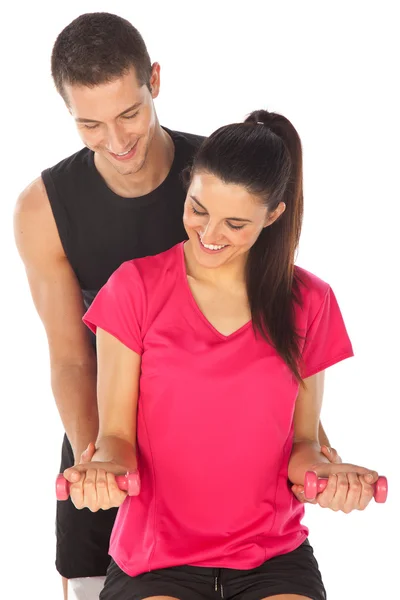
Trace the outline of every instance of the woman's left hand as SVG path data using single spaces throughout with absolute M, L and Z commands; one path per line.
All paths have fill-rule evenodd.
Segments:
M 329 508 L 334 511 L 341 511 L 348 514 L 354 510 L 364 510 L 368 505 L 372 499 L 374 494 L 374 484 L 378 479 L 378 473 L 352 464 L 319 463 L 313 466 L 312 470 L 316 473 L 318 477 L 328 477 L 328 482 L 325 490 L 319 494 L 312 503 L 317 504 L 324 508 Z

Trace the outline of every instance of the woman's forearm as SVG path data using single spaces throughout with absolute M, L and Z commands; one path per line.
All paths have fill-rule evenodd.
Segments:
M 319 443 L 311 440 L 303 441 L 294 442 L 291 455 L 289 462 L 288 473 L 289 480 L 294 484 L 303 485 L 306 471 L 313 469 L 313 466 L 319 463 L 325 463 L 330 464 L 329 460 L 321 453 Z
M 330 447 L 330 443 L 328 438 L 321 421 L 320 420 L 319 425 L 318 436 L 319 442 L 321 446 L 324 445 L 328 447 Z

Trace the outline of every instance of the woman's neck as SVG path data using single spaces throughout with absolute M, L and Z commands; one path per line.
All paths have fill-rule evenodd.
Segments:
M 241 286 L 245 284 L 245 268 L 247 257 L 247 253 L 240 256 L 227 263 L 215 268 L 207 268 L 199 264 L 194 255 L 192 248 L 192 243 L 189 239 L 184 245 L 184 252 L 186 269 L 187 275 L 200 282 L 207 283 L 216 287 L 223 288 L 231 287 L 237 285 Z

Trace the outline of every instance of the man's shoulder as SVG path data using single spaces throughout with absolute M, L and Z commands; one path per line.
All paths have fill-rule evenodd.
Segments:
M 173 139 L 175 143 L 178 143 L 191 149 L 195 152 L 200 146 L 206 137 L 201 135 L 181 131 L 171 130 L 165 128 Z
M 41 174 L 49 174 L 53 177 L 64 173 L 68 173 L 86 166 L 89 166 L 92 153 L 92 151 L 85 147 L 71 155 L 61 160 L 52 166 L 45 169 Z
M 14 217 L 19 221 L 27 216 L 31 220 L 33 215 L 41 215 L 48 205 L 48 201 L 45 187 L 44 187 L 42 179 L 38 177 L 25 188 L 19 195 L 15 207 Z

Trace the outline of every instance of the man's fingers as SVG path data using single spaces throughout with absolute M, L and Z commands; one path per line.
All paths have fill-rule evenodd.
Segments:
M 84 452 L 83 451 L 80 458 L 80 462 L 83 463 L 91 461 L 92 458 L 96 451 L 95 444 L 91 441 L 88 446 Z
M 336 463 L 338 464 L 342 463 L 342 460 L 335 449 L 324 445 L 320 448 L 323 455 L 332 463 Z

